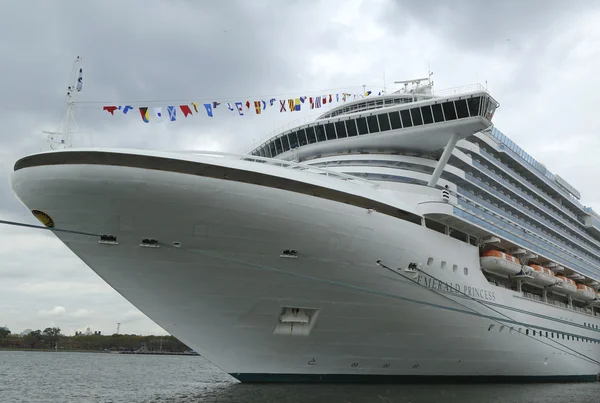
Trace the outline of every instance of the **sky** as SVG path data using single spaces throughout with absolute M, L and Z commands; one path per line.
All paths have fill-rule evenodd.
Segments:
M 391 89 L 394 81 L 426 76 L 430 67 L 435 90 L 482 83 L 501 105 L 494 117 L 495 126 L 553 172 L 561 176 L 582 193 L 582 202 L 600 212 L 600 190 L 594 178 L 600 177 L 598 130 L 593 123 L 600 100 L 600 80 L 595 75 L 600 58 L 600 2 L 592 0 L 554 1 L 520 0 L 488 1 L 470 0 L 436 1 L 352 0 L 252 1 L 202 2 L 190 0 L 72 1 L 23 1 L 4 4 L 0 24 L 0 219 L 39 224 L 14 195 L 7 179 L 17 158 L 49 148 L 43 131 L 59 129 L 74 59 L 80 55 L 84 74 L 83 91 L 76 96 L 73 147 L 119 147 L 149 149 L 190 149 L 245 153 L 269 137 L 276 128 L 316 116 L 312 110 L 280 114 L 277 104 L 259 116 L 246 109 L 244 118 L 226 110 L 226 102 L 321 94 L 332 92 Z M 6 325 L 14 332 L 58 325 L 66 335 L 88 328 L 112 335 L 120 321 L 122 333 L 165 334 L 159 327 L 108 286 L 50 232 L 0 225 L 0 326 Z M 137 110 L 127 115 L 102 112 L 102 105 L 162 106 L 199 101 L 201 114 L 173 121 L 143 123 Z M 215 100 L 223 102 L 209 119 L 201 104 Z

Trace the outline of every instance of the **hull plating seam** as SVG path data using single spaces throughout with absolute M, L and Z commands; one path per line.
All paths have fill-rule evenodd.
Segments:
M 421 217 L 417 215 L 377 201 L 337 190 L 303 182 L 267 174 L 208 164 L 200 162 L 142 155 L 93 151 L 75 151 L 34 155 L 25 157 L 15 163 L 14 172 L 25 168 L 52 165 L 101 165 L 137 168 L 193 175 L 238 182 L 280 189 L 330 200 L 366 209 L 373 209 L 380 213 L 421 225 Z

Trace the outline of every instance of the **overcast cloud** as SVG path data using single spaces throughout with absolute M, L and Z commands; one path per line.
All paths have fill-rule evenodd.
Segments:
M 80 1 L 26 1 L 5 3 L 0 18 L 0 219 L 38 224 L 12 193 L 7 178 L 17 158 L 48 148 L 43 130 L 57 130 L 64 104 L 64 92 L 75 56 L 83 57 L 84 88 L 77 111 L 78 132 L 73 139 L 73 146 L 92 146 L 215 150 L 244 153 L 268 137 L 276 127 L 313 114 L 309 110 L 294 114 L 275 113 L 241 118 L 217 109 L 214 119 L 201 115 L 171 123 L 143 124 L 136 109 L 132 116 L 111 116 L 101 110 L 101 103 L 141 106 L 168 105 L 163 100 L 187 101 L 246 100 L 271 95 L 318 95 L 319 90 L 344 88 L 381 90 L 385 73 L 388 88 L 393 81 L 425 76 L 430 62 L 436 89 L 484 83 L 501 105 L 495 117 L 496 126 L 552 171 L 559 174 L 582 193 L 584 204 L 600 209 L 598 149 L 600 141 L 594 122 L 599 103 L 600 81 L 595 74 L 600 61 L 600 4 L 596 1 L 395 1 L 391 0 L 297 1 Z M 57 325 L 67 334 L 89 327 L 111 334 L 120 321 L 122 333 L 165 333 L 95 275 L 50 233 L 0 225 L 0 323 L 17 332 Z

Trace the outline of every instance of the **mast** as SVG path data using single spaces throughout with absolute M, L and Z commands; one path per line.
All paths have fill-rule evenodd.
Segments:
M 82 92 L 83 80 L 83 71 L 81 65 L 82 59 L 78 55 L 73 64 L 73 65 L 70 77 L 70 84 L 67 89 L 65 103 L 65 110 L 63 120 L 60 129 L 57 131 L 42 131 L 47 134 L 47 139 L 49 143 L 50 149 L 71 148 L 71 128 L 73 124 L 76 124 L 73 111 L 77 94 Z

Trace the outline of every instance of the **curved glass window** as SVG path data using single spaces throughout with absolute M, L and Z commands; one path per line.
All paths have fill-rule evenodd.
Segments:
M 454 106 L 454 103 L 450 101 L 451 102 L 444 102 L 442 105 L 443 110 L 445 118 L 448 122 L 450 120 L 454 120 L 457 118 L 456 113 Z
M 381 132 L 390 130 L 390 124 L 387 113 L 385 113 L 377 115 L 379 124 L 379 127 Z
M 390 121 L 392 129 L 401 129 L 402 125 L 400 117 L 400 113 L 397 111 L 389 113 L 389 115 Z
M 333 140 L 337 138 L 336 135 L 334 125 L 333 123 L 326 123 L 324 126 L 326 133 L 326 139 L 329 140 Z
M 276 152 L 275 155 L 277 155 L 283 152 L 281 143 L 279 138 L 277 138 L 274 140 Z
M 346 125 L 348 137 L 357 136 L 358 134 L 356 123 L 357 122 L 353 119 L 346 121 Z
M 379 130 L 377 118 L 375 115 L 372 115 L 367 117 L 367 121 L 370 134 L 371 133 L 375 133 L 379 132 Z
M 345 122 L 343 121 L 339 121 L 335 123 L 335 126 L 338 138 L 342 138 L 347 137 Z
M 317 139 L 319 142 L 324 141 L 326 141 L 326 137 L 325 133 L 324 128 L 322 125 L 321 125 L 314 126 L 314 127 Z
M 444 122 L 444 117 L 441 105 L 439 104 L 432 104 L 431 106 L 433 114 L 434 120 L 436 123 L 440 122 Z
M 401 110 L 400 113 L 402 120 L 403 127 L 408 128 L 406 127 L 411 127 L 413 126 L 409 110 Z
M 410 110 L 414 126 L 422 125 L 423 123 L 421 115 L 420 108 L 414 108 Z
M 357 118 L 356 121 L 358 129 L 358 133 L 361 135 L 368 134 L 368 129 L 366 119 L 363 117 L 359 117 L 361 118 Z
M 300 147 L 301 146 L 303 146 L 307 144 L 307 140 L 306 136 L 305 131 L 304 129 L 300 129 L 297 133 L 297 135 Z
M 291 132 L 293 133 L 289 133 L 288 136 L 290 144 L 290 148 L 293 149 L 298 147 L 299 146 L 298 142 L 297 133 L 295 132 Z
M 283 151 L 287 151 L 290 150 L 290 145 L 288 140 L 288 136 L 286 135 L 285 135 L 280 138 L 282 143 L 283 149 Z
M 431 109 L 429 105 L 421 107 L 421 109 L 422 115 L 424 124 L 429 124 L 433 123 L 433 117 Z
M 307 138 L 309 144 L 316 143 L 317 141 L 315 132 L 314 127 L 308 127 L 305 129 Z

